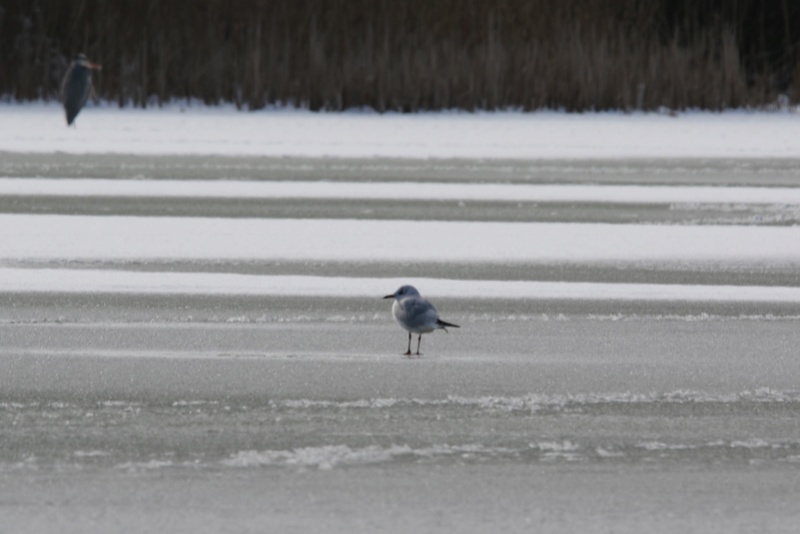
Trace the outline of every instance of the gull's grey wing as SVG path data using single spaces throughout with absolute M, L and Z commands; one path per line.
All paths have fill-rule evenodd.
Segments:
M 431 327 L 435 327 L 439 316 L 435 308 L 427 299 L 421 298 L 410 297 L 401 300 L 399 302 L 403 315 L 404 320 L 409 327 L 420 327 L 424 326 Z

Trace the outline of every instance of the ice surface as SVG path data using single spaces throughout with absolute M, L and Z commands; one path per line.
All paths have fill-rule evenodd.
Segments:
M 800 395 L 797 389 L 800 299 L 797 169 L 800 126 L 794 113 L 591 114 L 313 114 L 300 111 L 236 112 L 230 109 L 121 110 L 89 106 L 77 128 L 65 129 L 58 105 L 0 105 L 0 156 L 10 160 L 0 184 L 0 462 L 4 528 L 28 532 L 169 532 L 315 532 L 794 532 L 799 519 Z M 463 326 L 456 332 L 427 336 L 420 359 L 401 357 L 407 341 L 380 297 L 409 282 L 432 298 L 444 317 Z

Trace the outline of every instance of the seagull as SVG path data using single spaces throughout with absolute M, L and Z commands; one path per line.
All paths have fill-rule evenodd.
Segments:
M 447 331 L 446 327 L 458 328 L 460 326 L 441 320 L 434 306 L 426 299 L 421 297 L 417 289 L 410 285 L 403 285 L 394 293 L 383 297 L 384 299 L 395 298 L 392 308 L 393 316 L 400 327 L 409 332 L 408 349 L 404 355 L 411 357 L 411 346 L 412 334 L 419 334 L 416 355 L 420 356 L 421 335 L 439 329 Z

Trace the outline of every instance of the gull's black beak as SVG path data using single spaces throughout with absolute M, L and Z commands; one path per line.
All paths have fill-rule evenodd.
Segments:
M 385 299 L 394 298 L 394 294 L 390 294 L 392 295 L 388 295 L 381 298 Z

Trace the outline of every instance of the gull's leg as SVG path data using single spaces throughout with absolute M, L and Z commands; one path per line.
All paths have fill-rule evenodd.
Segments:
M 412 334 L 413 333 L 409 332 L 408 343 L 408 349 L 406 353 L 403 355 L 410 356 L 411 356 L 411 346 Z
M 419 334 L 418 339 L 418 343 L 416 355 L 420 356 L 419 348 L 420 350 L 421 339 L 421 335 L 423 334 Z M 409 349 L 410 351 L 410 346 Z

